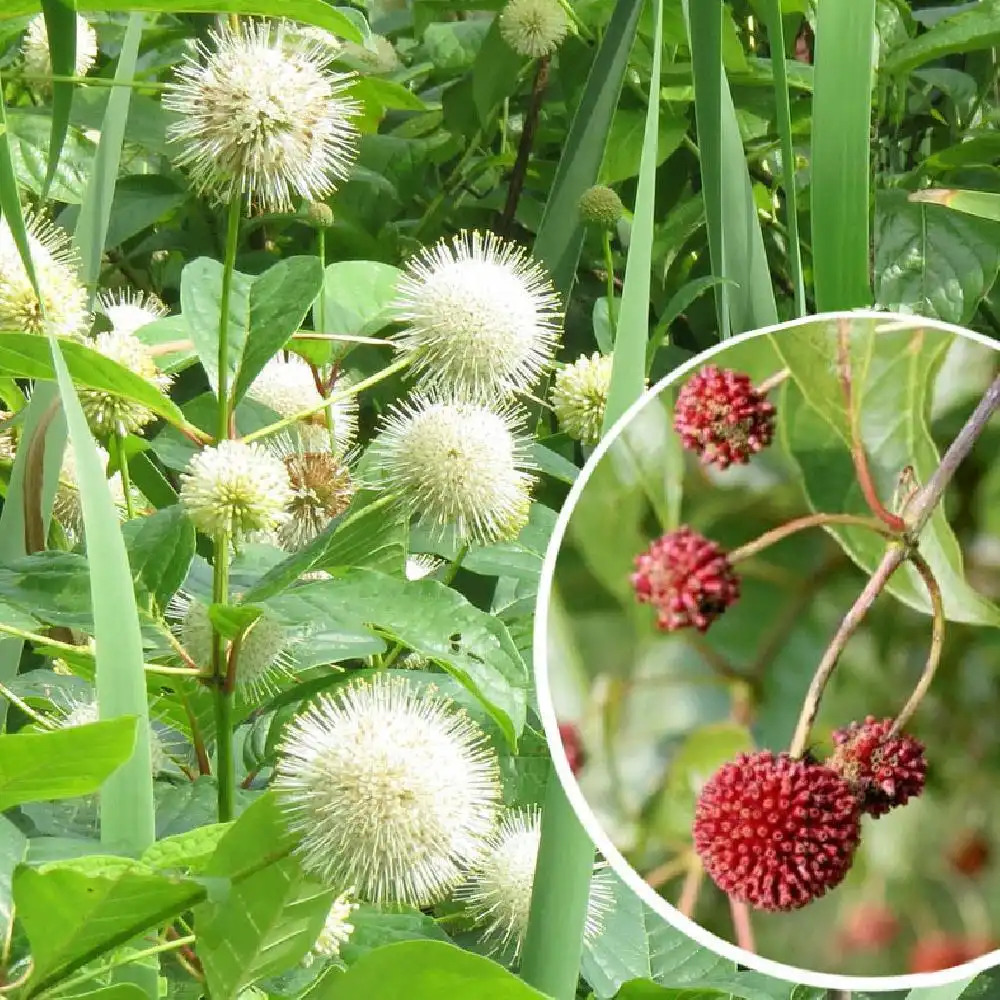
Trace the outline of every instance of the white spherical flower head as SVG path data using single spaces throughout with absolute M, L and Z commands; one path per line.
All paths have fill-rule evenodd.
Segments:
M 514 959 L 519 956 L 527 927 L 540 838 L 540 811 L 533 808 L 509 812 L 502 820 L 477 863 L 470 869 L 466 881 L 455 894 L 456 899 L 462 901 L 475 922 L 482 930 L 483 939 L 493 952 L 511 951 Z M 613 905 L 614 897 L 604 865 L 597 865 L 591 886 L 584 932 L 585 941 L 593 941 L 601 932 L 607 914 Z
M 177 591 L 167 604 L 166 613 L 172 631 L 194 664 L 203 669 L 207 669 L 211 662 L 213 639 L 213 628 L 206 604 L 183 591 Z
M 568 26 L 567 16 L 559 0 L 509 0 L 499 16 L 500 35 L 514 51 L 525 57 L 536 58 L 550 55 L 562 42 L 567 34 Z
M 52 68 L 47 29 L 43 14 L 38 14 L 29 21 L 23 43 L 24 71 L 28 76 L 49 77 L 52 73 Z M 76 52 L 74 72 L 76 76 L 85 76 L 95 63 L 98 51 L 96 32 L 86 19 L 76 15 Z M 51 81 L 33 81 L 32 85 L 40 92 L 47 92 L 51 90 Z
M 58 482 L 53 504 L 53 515 L 65 530 L 71 541 L 82 539 L 84 532 L 83 511 L 75 453 L 71 444 L 67 443 L 63 455 Z M 125 491 L 119 473 L 115 472 L 108 480 L 108 486 L 113 502 L 120 517 L 124 516 L 126 509 Z M 109 455 L 103 448 L 97 446 L 98 456 L 103 467 L 108 467 Z
M 476 858 L 492 828 L 501 792 L 496 758 L 482 731 L 446 697 L 411 685 L 402 672 L 382 672 L 368 681 L 355 682 L 321 698 L 290 724 L 279 751 L 274 786 L 291 825 L 302 837 L 298 850 L 305 870 L 335 888 L 354 885 L 360 897 L 375 903 L 397 902 L 423 907 L 440 901 L 461 881 L 464 868 Z
M 403 505 L 425 525 L 440 532 L 452 527 L 461 539 L 483 544 L 514 538 L 526 523 L 533 480 L 525 441 L 516 430 L 518 414 L 511 410 L 497 412 L 476 403 L 418 397 L 391 412 L 375 448 L 381 457 L 387 487 L 394 491 Z
M 355 929 L 350 920 L 353 913 L 360 905 L 350 898 L 356 890 L 352 887 L 337 897 L 332 904 L 324 925 L 314 946 L 313 951 L 324 958 L 330 959 L 339 957 L 341 946 L 347 942 Z
M 25 217 L 30 252 L 41 294 L 41 304 L 27 275 L 6 218 L 0 219 L 0 329 L 42 334 L 50 332 L 59 337 L 81 338 L 91 326 L 91 316 L 87 307 L 87 293 L 77 277 L 79 260 L 68 235 L 43 217 L 29 214 Z
M 166 316 L 168 312 L 167 308 L 157 296 L 137 291 L 128 290 L 124 291 L 117 290 L 110 292 L 102 292 L 97 298 L 102 310 L 111 322 L 113 330 L 117 333 L 134 334 L 141 328 Z
M 285 520 L 284 510 L 291 496 L 291 490 L 286 469 L 280 460 L 256 445 L 233 440 L 224 440 L 197 453 L 191 460 L 186 472 L 181 475 L 180 499 L 196 527 L 210 535 L 226 534 L 230 539 L 237 540 L 255 532 L 269 532 Z
M 404 569 L 405 579 L 413 581 L 422 579 L 436 572 L 443 564 L 443 560 L 425 553 L 419 553 L 407 557 Z
M 596 352 L 590 356 L 582 356 L 574 362 L 561 368 L 555 375 L 550 399 L 560 428 L 570 437 L 589 445 L 596 444 L 600 440 L 611 378 L 613 358 Z
M 279 354 L 267 362 L 249 389 L 247 396 L 273 410 L 281 419 L 290 418 L 306 409 L 319 405 L 324 398 L 318 388 L 310 365 L 300 356 L 291 353 L 287 360 Z M 357 433 L 358 421 L 358 405 L 356 396 L 351 395 L 329 405 L 329 427 L 322 410 L 312 416 L 295 424 L 294 428 L 300 450 L 315 452 L 332 450 L 339 455 L 344 454 L 350 447 Z M 336 390 L 342 390 L 349 386 L 344 378 L 337 381 Z
M 225 203 L 245 194 L 253 211 L 290 211 L 295 197 L 320 201 L 347 177 L 356 155 L 358 133 L 352 121 L 361 112 L 358 103 L 344 96 L 354 77 L 328 71 L 332 51 L 327 43 L 290 35 L 286 25 L 252 22 L 211 34 L 212 48 L 198 43 L 197 57 L 188 56 L 177 72 L 177 80 L 164 92 L 163 105 L 180 116 L 168 130 L 168 138 L 178 146 L 177 164 L 188 169 L 196 189 Z
M 447 391 L 482 402 L 529 388 L 549 363 L 558 340 L 561 318 L 560 302 L 546 273 L 520 246 L 507 242 L 490 233 L 463 233 L 450 242 L 442 241 L 410 260 L 397 286 L 396 317 L 405 327 L 396 339 L 402 351 L 409 356 L 422 389 Z
M 124 397 L 102 390 L 80 389 L 78 395 L 91 428 L 96 436 L 123 435 L 138 431 L 155 418 L 154 412 L 147 407 Z M 128 369 L 162 391 L 168 390 L 172 380 L 170 376 L 159 371 L 150 349 L 131 333 L 114 330 L 98 334 L 93 343 L 94 349 L 104 356 Z

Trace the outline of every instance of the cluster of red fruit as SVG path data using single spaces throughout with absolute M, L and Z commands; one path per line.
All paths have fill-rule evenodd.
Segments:
M 802 907 L 842 881 L 850 867 L 859 841 L 862 814 L 878 817 L 921 793 L 927 771 L 923 745 L 909 735 L 894 732 L 893 721 L 870 718 L 834 733 L 835 751 L 826 761 L 767 751 L 743 754 L 722 766 L 705 785 L 697 802 L 693 830 L 695 848 L 711 878 L 732 897 L 764 910 L 790 910 Z M 637 558 L 631 580 L 638 600 L 656 607 L 658 627 L 670 631 L 691 627 L 703 632 L 739 597 L 740 581 L 721 546 L 684 525 L 657 540 Z M 721 469 L 744 463 L 773 440 L 775 409 L 745 374 L 708 366 L 689 380 L 678 393 L 673 424 L 685 447 Z

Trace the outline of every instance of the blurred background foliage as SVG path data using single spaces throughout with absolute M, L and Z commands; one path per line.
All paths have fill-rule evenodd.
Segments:
M 603 828 L 638 872 L 670 903 L 676 904 L 693 866 L 690 826 L 697 792 L 716 767 L 745 748 L 787 749 L 810 678 L 838 624 L 867 579 L 833 536 L 817 529 L 796 534 L 739 566 L 743 596 L 706 632 L 657 633 L 652 609 L 635 601 L 629 581 L 633 558 L 662 533 L 685 522 L 730 550 L 809 510 L 804 487 L 816 495 L 827 475 L 845 491 L 854 479 L 846 446 L 820 463 L 808 459 L 816 431 L 800 398 L 825 376 L 818 364 L 771 396 L 778 406 L 777 442 L 745 467 L 708 471 L 682 450 L 671 426 L 671 401 L 684 376 L 647 401 L 595 465 L 570 516 L 557 561 L 549 617 L 548 675 L 558 718 L 579 725 L 587 757 L 579 785 Z M 1000 795 L 995 791 L 1000 764 L 1000 638 L 987 603 L 978 624 L 949 620 L 940 672 L 908 729 L 928 746 L 929 782 L 923 797 L 877 820 L 864 819 L 862 845 L 846 882 L 818 902 L 792 914 L 751 914 L 759 954 L 796 966 L 857 975 L 898 975 L 927 960 L 928 944 L 940 932 L 977 943 L 977 954 L 1000 945 Z M 934 362 L 924 413 L 885 412 L 896 403 L 899 381 L 879 377 L 875 362 L 860 392 L 865 438 L 883 498 L 894 471 L 878 444 L 911 418 L 924 420 L 940 452 L 946 448 L 1000 365 L 1000 355 L 986 345 L 939 329 L 872 334 L 876 321 L 854 320 L 853 357 L 871 343 L 872 357 L 899 354 L 902 335 Z M 920 674 L 929 643 L 930 618 L 886 592 L 849 643 L 822 702 L 810 742 L 819 757 L 830 753 L 832 730 L 869 714 L 884 718 L 898 712 Z M 946 495 L 946 512 L 964 553 L 966 579 L 988 600 L 1000 598 L 1000 477 L 995 459 L 1000 440 L 1000 420 L 993 419 Z M 835 342 L 833 325 L 813 322 L 725 347 L 706 361 L 749 372 L 757 382 L 783 368 L 780 350 L 807 339 Z M 703 926 L 726 940 L 735 940 L 726 896 L 705 878 L 692 916 Z M 835 510 L 864 510 L 852 499 Z M 965 615 L 956 601 L 951 619 Z M 915 381 L 906 391 L 922 395 Z

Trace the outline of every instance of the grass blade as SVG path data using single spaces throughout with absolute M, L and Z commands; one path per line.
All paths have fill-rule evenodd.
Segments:
M 618 0 L 592 65 L 583 94 L 570 127 L 534 245 L 534 256 L 546 265 L 560 294 L 566 299 L 573 284 L 584 238 L 584 229 L 578 217 L 577 203 L 584 191 L 596 184 L 642 6 L 642 0 Z
M 643 392 L 646 368 L 646 351 L 649 335 L 649 304 L 654 232 L 655 190 L 659 125 L 660 83 L 662 47 L 662 0 L 653 0 L 655 11 L 652 68 L 632 230 L 626 265 L 617 331 L 614 347 L 612 372 L 602 431 L 606 433 L 615 422 Z
M 994 221 L 1000 221 L 1000 194 L 990 192 L 956 189 L 923 189 L 909 195 L 908 201 L 943 205 L 956 211 Z
M 77 44 L 76 14 L 71 3 L 66 0 L 41 0 L 48 40 L 53 76 L 74 76 Z M 46 172 L 41 191 L 41 201 L 47 200 L 49 188 L 54 177 L 68 130 L 74 84 L 68 80 L 52 81 L 51 128 Z
M 710 259 L 713 273 L 723 277 L 727 272 L 725 259 L 722 192 L 722 83 L 724 71 L 722 61 L 722 23 L 723 5 L 721 0 L 701 0 L 692 11 L 685 0 L 685 9 L 688 16 L 694 87 L 697 132 Z M 727 339 L 730 335 L 729 282 L 721 281 L 714 288 L 720 339 Z
M 695 100 L 700 144 L 705 141 L 701 128 L 712 129 L 716 120 L 714 105 L 715 83 L 703 81 L 701 96 L 698 91 L 698 79 L 707 80 L 710 72 L 717 74 L 719 82 L 718 141 L 719 158 L 717 163 L 709 158 L 716 144 L 710 135 L 708 150 L 699 149 L 707 219 L 714 210 L 721 220 L 721 250 L 713 259 L 713 274 L 723 280 L 718 293 L 728 300 L 728 320 L 720 322 L 721 337 L 776 324 L 778 320 L 770 274 L 743 146 L 731 93 L 725 76 L 720 53 L 714 49 L 714 10 L 722 6 L 717 2 L 691 4 L 684 0 L 691 33 L 692 64 L 696 67 Z M 718 189 L 718 206 L 709 206 L 710 193 Z M 704 115 L 697 110 L 702 101 L 708 102 Z M 710 43 L 707 51 L 702 41 L 706 33 Z M 718 255 L 722 261 L 720 270 L 715 269 Z
M 816 309 L 820 312 L 851 309 L 868 305 L 873 301 L 869 265 L 870 221 L 869 217 L 870 131 L 876 0 L 824 0 L 817 12 L 811 160 L 811 224 Z
M 102 123 L 101 136 L 96 152 L 92 171 L 81 207 L 74 236 L 82 261 L 82 279 L 93 297 L 100 270 L 101 257 L 109 223 L 131 95 L 131 87 L 126 84 L 134 75 L 144 18 L 142 14 L 132 14 L 129 18 L 115 75 L 115 82 L 124 84 L 112 88 Z
M 765 0 L 764 10 L 774 82 L 778 132 L 781 144 L 782 182 L 785 198 L 785 211 L 788 236 L 788 255 L 794 294 L 796 315 L 801 317 L 807 314 L 798 227 L 795 155 L 793 143 L 789 92 L 787 78 L 786 57 L 780 0 Z

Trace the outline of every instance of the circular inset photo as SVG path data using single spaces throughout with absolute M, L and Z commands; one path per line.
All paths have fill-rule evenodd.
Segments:
M 1000 485 L 1000 352 L 983 336 L 913 317 L 860 311 L 820 316 L 736 338 L 682 366 L 633 407 L 593 453 L 560 517 L 543 572 L 535 655 L 542 716 L 570 797 L 602 852 L 653 908 L 710 946 L 762 971 L 829 985 L 831 975 L 885 988 L 953 980 L 1000 962 Z

